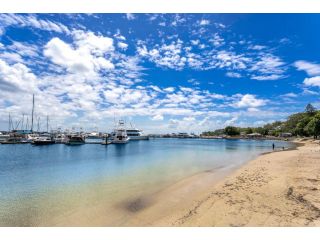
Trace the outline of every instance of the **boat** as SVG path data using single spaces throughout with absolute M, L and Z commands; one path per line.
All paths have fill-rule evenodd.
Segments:
M 85 144 L 85 137 L 83 135 L 79 134 L 71 134 L 73 135 L 68 135 L 65 144 L 70 145 L 78 145 Z
M 33 145 L 45 145 L 54 144 L 55 142 L 55 141 L 51 135 L 49 134 L 45 134 L 41 135 L 39 137 L 35 137 L 32 142 Z
M 184 132 L 181 132 L 177 134 L 176 137 L 179 138 L 190 138 L 190 135 L 189 134 Z
M 127 134 L 127 133 L 124 122 L 123 120 L 119 120 L 118 126 L 116 128 L 112 134 L 111 133 L 112 138 L 111 142 L 115 144 L 122 144 L 127 143 L 130 139 Z
M 132 128 L 132 127 L 128 129 L 126 129 L 127 135 L 130 139 L 131 140 L 149 140 L 149 136 L 148 135 L 144 135 L 142 130 L 136 128 Z
M 0 143 L 6 142 L 10 137 L 10 135 L 8 134 L 4 134 L 0 133 Z
M 55 143 L 65 143 L 67 140 L 65 134 L 59 134 L 61 133 L 57 134 L 54 136 L 54 139 Z
M 86 134 L 86 138 L 93 139 L 100 139 L 101 137 L 99 132 L 98 131 L 94 131 Z

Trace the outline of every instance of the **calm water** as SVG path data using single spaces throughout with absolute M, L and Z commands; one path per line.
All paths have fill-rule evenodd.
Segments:
M 75 212 L 81 208 L 103 202 L 111 208 L 124 199 L 150 193 L 155 192 L 181 179 L 206 170 L 233 168 L 239 166 L 263 152 L 271 151 L 272 141 L 234 140 L 177 139 L 154 139 L 147 141 L 132 141 L 125 145 L 110 145 L 106 146 L 91 144 L 76 146 L 68 146 L 60 144 L 45 146 L 33 146 L 28 144 L 14 145 L 0 145 L 0 226 L 25 226 L 36 225 L 47 222 L 64 214 Z M 277 147 L 291 147 L 290 143 L 284 142 L 275 142 Z

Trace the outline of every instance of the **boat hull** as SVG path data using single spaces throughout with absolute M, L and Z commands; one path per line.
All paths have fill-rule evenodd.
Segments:
M 149 136 L 129 136 L 130 138 L 130 140 L 149 140 Z
M 86 143 L 84 142 L 68 142 L 64 144 L 68 145 L 81 145 Z
M 50 145 L 55 143 L 55 141 L 34 141 L 33 140 L 32 145 Z
M 129 140 L 112 140 L 112 143 L 115 144 L 124 144 L 128 143 Z

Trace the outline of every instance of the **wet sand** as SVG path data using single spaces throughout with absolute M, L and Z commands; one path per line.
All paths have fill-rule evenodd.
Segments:
M 219 181 L 213 178 L 215 172 L 207 172 L 184 180 L 157 194 L 151 202 L 152 204 L 144 206 L 144 202 L 137 202 L 137 207 L 132 213 L 131 219 L 122 225 L 128 226 L 320 226 L 320 144 L 309 141 L 293 150 L 275 152 L 262 155 L 234 172 L 229 176 Z
M 103 204 L 92 205 L 71 214 L 65 215 L 43 225 L 58 226 L 320 226 L 320 144 L 309 141 L 293 150 L 274 152 L 262 155 L 239 169 L 229 169 L 225 171 L 207 171 L 182 180 L 160 191 L 148 196 L 141 196 L 126 200 L 111 207 Z

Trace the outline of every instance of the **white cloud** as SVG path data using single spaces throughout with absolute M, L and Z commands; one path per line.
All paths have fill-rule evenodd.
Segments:
M 3 33 L 3 29 L 9 26 L 13 25 L 17 27 L 31 27 L 47 31 L 51 31 L 55 32 L 62 33 L 70 34 L 70 30 L 64 25 L 60 23 L 54 22 L 48 20 L 38 19 L 36 15 L 7 14 L 1 14 L 0 17 L 1 21 L 0 23 L 0 27 L 1 28 Z
M 229 126 L 235 124 L 235 123 L 238 119 L 238 117 L 236 116 L 228 120 L 226 120 L 223 124 L 223 126 Z
M 126 13 L 126 18 L 129 20 L 134 20 L 135 19 L 135 15 L 131 13 Z
M 80 48 L 82 48 L 96 54 L 102 55 L 104 53 L 109 52 L 114 50 L 113 41 L 113 39 L 105 36 L 97 35 L 95 33 L 91 32 L 85 32 L 81 30 L 76 30 L 78 31 L 73 31 L 74 40 L 76 45 Z
M 126 50 L 128 48 L 128 44 L 127 44 L 123 42 L 118 42 L 118 44 L 117 44 L 119 48 L 124 49 L 122 50 Z
M 195 86 L 197 85 L 200 85 L 200 82 L 195 79 L 190 79 L 186 81 Z
M 213 38 L 209 40 L 215 47 L 219 47 L 225 44 L 224 39 L 217 33 L 215 33 Z
M 313 91 L 306 88 L 303 88 L 303 90 L 302 94 L 307 95 L 319 95 L 319 92 Z
M 298 97 L 298 95 L 294 93 L 290 92 L 292 93 L 288 93 L 281 95 L 281 97 L 290 98 L 294 98 Z
M 169 44 L 155 45 L 155 48 L 148 50 L 146 46 L 140 44 L 137 49 L 138 54 L 143 57 L 147 57 L 150 61 L 155 63 L 157 66 L 161 67 L 165 67 L 173 69 L 180 70 L 185 66 L 187 60 L 186 57 L 182 56 L 182 46 L 183 42 L 182 41 L 178 39 L 177 41 L 174 41 Z
M 25 43 L 21 43 L 21 42 L 14 41 L 12 45 L 7 46 L 7 50 L 8 49 L 12 51 L 13 51 L 22 56 L 31 57 L 36 57 L 38 54 L 38 48 L 37 46 Z
M 191 44 L 194 45 L 198 45 L 200 42 L 200 40 L 198 39 L 194 40 L 191 40 Z
M 175 88 L 173 87 L 169 87 L 162 89 L 167 92 L 171 93 L 175 91 Z
M 262 81 L 271 80 L 276 80 L 286 77 L 282 75 L 272 74 L 270 75 L 260 75 L 262 76 L 257 75 L 253 75 L 252 74 L 251 79 L 256 80 Z
M 2 52 L 4 53 L 0 53 L 0 58 L 5 60 L 10 63 L 16 63 L 18 62 L 23 63 L 23 60 L 19 54 L 10 52 Z
M 215 64 L 215 66 L 219 68 L 233 69 L 245 69 L 247 68 L 247 64 L 251 62 L 252 61 L 251 59 L 246 57 L 243 55 L 238 55 L 232 52 L 231 52 L 223 50 L 216 53 L 218 54 L 215 57 L 217 61 Z
M 234 78 L 241 78 L 242 77 L 241 74 L 234 72 L 227 72 L 226 75 L 227 77 Z
M 267 101 L 267 100 L 255 98 L 257 97 L 254 95 L 248 94 L 244 94 L 246 95 L 239 95 L 240 99 L 236 100 L 232 105 L 233 107 L 238 108 L 254 108 L 266 105 Z
M 153 121 L 160 121 L 164 119 L 163 115 L 159 114 L 156 115 L 151 118 Z
M 85 73 L 94 73 L 102 69 L 113 69 L 114 67 L 110 60 L 103 57 L 103 54 L 108 52 L 113 51 L 113 43 L 112 39 L 100 36 L 97 36 L 90 32 L 89 33 L 77 32 L 75 34 L 75 42 L 78 48 L 74 48 L 69 44 L 65 43 L 65 42 L 58 38 L 54 38 L 49 41 L 45 46 L 44 51 L 44 55 L 50 58 L 52 62 L 67 69 L 69 72 L 78 73 L 80 72 Z
M 29 68 L 24 65 L 20 63 L 17 63 L 13 65 L 9 65 L 4 61 L 0 59 L 0 85 L 1 91 L 7 91 L 11 92 L 22 91 L 31 92 L 35 90 L 36 82 L 36 76 L 31 72 Z
M 210 21 L 206 19 L 202 19 L 199 24 L 202 26 L 205 26 L 210 24 Z
M 320 75 L 320 64 L 317 64 L 301 60 L 294 62 L 294 65 L 297 69 L 301 71 L 302 70 L 306 72 L 309 76 L 313 76 Z
M 259 50 L 257 51 L 262 50 L 268 47 L 261 45 L 250 45 L 248 48 L 248 49 L 253 50 Z
M 284 62 L 278 57 L 271 54 L 263 54 L 259 59 L 258 61 L 254 63 L 250 70 L 253 74 L 251 78 L 251 79 L 258 80 L 276 80 L 281 79 L 286 77 L 284 74 L 286 70 L 286 67 Z M 259 75 L 256 74 L 258 73 Z
M 317 77 L 305 78 L 305 79 L 303 83 L 307 86 L 313 86 L 320 87 L 320 76 L 315 76 Z

